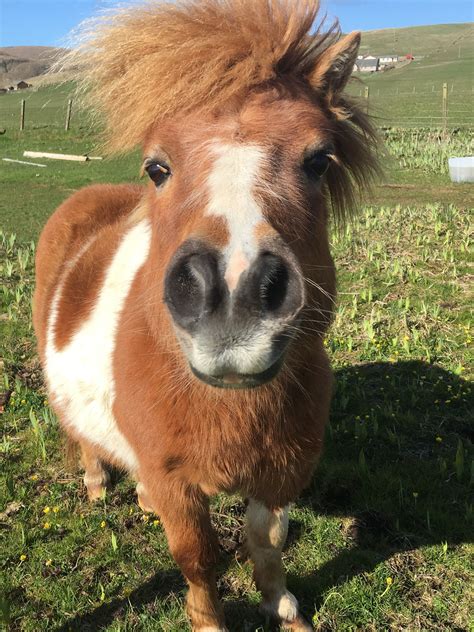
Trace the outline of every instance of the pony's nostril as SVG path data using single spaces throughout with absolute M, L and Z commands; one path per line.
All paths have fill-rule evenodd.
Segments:
M 267 318 L 289 318 L 296 314 L 302 305 L 303 299 L 302 285 L 297 267 L 289 258 L 267 251 L 260 254 L 248 272 L 241 286 L 237 301 L 241 308 Z
M 281 308 L 285 300 L 287 294 L 289 279 L 289 274 L 287 266 L 282 260 L 275 256 L 270 254 L 265 256 L 266 259 L 264 273 L 262 277 L 260 289 L 260 295 L 263 311 L 268 312 L 275 312 Z
M 189 254 L 183 253 L 172 262 L 168 270 L 165 283 L 165 300 L 175 321 L 182 327 L 187 328 L 198 322 L 203 315 L 211 313 L 218 307 L 222 300 L 222 285 L 219 274 L 217 258 L 212 252 L 192 252 Z

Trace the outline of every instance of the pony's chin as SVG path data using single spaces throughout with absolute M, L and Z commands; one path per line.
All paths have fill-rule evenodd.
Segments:
M 262 372 L 255 374 L 247 374 L 231 373 L 224 375 L 209 375 L 203 373 L 191 365 L 189 365 L 194 375 L 200 380 L 208 385 L 218 388 L 229 389 L 251 389 L 259 387 L 269 382 L 278 375 L 283 363 L 283 357 L 279 357 L 275 362 Z

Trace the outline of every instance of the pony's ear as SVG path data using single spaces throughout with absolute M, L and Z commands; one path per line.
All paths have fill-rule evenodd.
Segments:
M 319 59 L 317 64 L 309 76 L 310 83 L 314 89 L 327 94 L 331 97 L 340 94 L 344 89 L 348 81 L 353 70 L 360 44 L 361 38 L 361 32 L 354 31 L 341 39 L 327 49 Z

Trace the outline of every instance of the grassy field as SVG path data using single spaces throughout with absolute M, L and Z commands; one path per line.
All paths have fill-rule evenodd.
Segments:
M 472 331 L 469 319 L 469 245 L 472 234 L 473 185 L 453 185 L 446 174 L 446 157 L 463 151 L 473 141 L 469 131 L 445 137 L 436 132 L 387 131 L 386 140 L 391 156 L 385 178 L 367 199 L 359 218 L 342 234 L 333 234 L 333 249 L 338 269 L 340 297 L 336 321 L 326 342 L 336 374 L 337 385 L 323 459 L 312 483 L 291 511 L 290 533 L 285 555 L 289 584 L 316 630 L 473 630 L 473 591 L 474 463 L 472 419 Z M 159 517 L 143 515 L 136 503 L 132 482 L 117 474 L 115 488 L 96 506 L 87 503 L 80 473 L 66 465 L 57 423 L 48 406 L 36 355 L 30 317 L 35 243 L 40 229 L 56 205 L 74 190 L 93 181 L 138 181 L 139 157 L 134 156 L 88 163 L 47 162 L 45 169 L 0 162 L 0 278 L 1 400 L 3 425 L 0 521 L 2 593 L 0 611 L 6 628 L 27 632 L 81 630 L 184 632 L 189 629 L 182 608 L 185 585 L 168 552 Z M 222 547 L 219 586 L 232 632 L 269 629 L 257 611 L 258 595 L 251 581 L 251 566 L 239 552 L 243 536 L 243 504 L 240 498 L 221 496 L 213 502 L 213 518 Z M 0 135 L 0 157 L 21 158 L 24 148 L 75 153 L 94 152 L 95 134 L 77 125 L 70 134 L 49 127 Z
M 388 28 L 363 32 L 362 41 L 360 49 L 361 54 L 371 54 L 375 55 L 394 54 L 401 56 L 411 53 L 415 56 L 429 56 L 453 50 L 457 57 L 461 51 L 461 56 L 467 51 L 472 51 L 472 38 L 474 27 L 472 23 L 460 23 L 458 24 L 448 24 L 420 26 L 401 28 Z
M 415 61 L 403 67 L 379 73 L 356 75 L 370 88 L 370 111 L 378 116 L 382 125 L 395 125 L 403 127 L 439 127 L 442 123 L 442 83 L 448 83 L 448 123 L 451 128 L 461 126 L 473 129 L 474 121 L 474 100 L 472 68 L 474 61 L 474 25 L 469 23 L 368 31 L 363 33 L 361 54 L 397 54 L 401 56 L 411 53 L 418 57 Z M 353 85 L 352 91 L 356 94 L 364 95 L 364 86 Z

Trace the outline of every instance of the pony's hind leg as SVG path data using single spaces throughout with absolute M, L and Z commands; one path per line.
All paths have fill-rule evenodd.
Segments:
M 286 589 L 286 581 L 282 563 L 282 550 L 287 537 L 288 525 L 288 508 L 269 509 L 262 504 L 254 500 L 250 500 L 247 510 L 247 545 L 249 553 L 254 565 L 254 577 L 257 588 L 261 591 L 263 599 L 260 608 L 263 613 L 279 621 L 285 628 L 300 632 L 305 632 L 313 629 L 299 616 L 297 599 Z
M 83 479 L 86 487 L 89 500 L 94 501 L 102 498 L 104 494 L 110 479 L 109 475 L 93 446 L 82 440 L 79 442 L 81 451 L 81 463 L 84 469 L 84 475 Z

